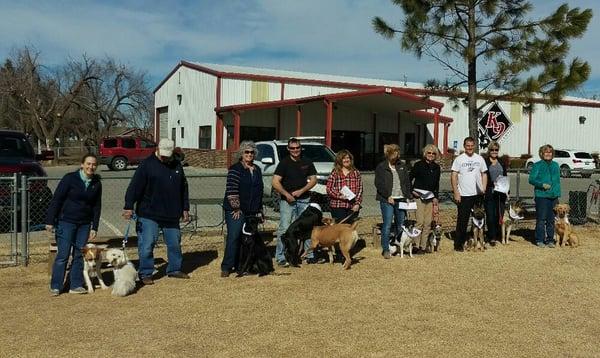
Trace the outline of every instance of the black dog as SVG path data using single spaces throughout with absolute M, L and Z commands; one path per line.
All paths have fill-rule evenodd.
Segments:
M 323 215 L 321 210 L 310 205 L 294 222 L 292 222 L 286 231 L 281 237 L 284 248 L 284 254 L 288 263 L 289 263 L 293 266 L 298 267 L 301 261 L 301 257 L 300 257 L 304 242 L 310 238 L 313 226 L 323 225 L 322 221 Z
M 258 229 L 260 218 L 256 216 L 247 216 L 243 225 L 242 230 L 239 259 L 239 267 L 237 271 L 237 277 L 243 276 L 249 273 L 256 273 L 260 276 L 264 276 L 274 271 L 272 259 L 263 240 L 260 235 Z

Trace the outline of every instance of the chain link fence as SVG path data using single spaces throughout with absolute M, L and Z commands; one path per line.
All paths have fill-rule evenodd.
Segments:
M 1 209 L 0 226 L 0 263 L 9 264 L 28 263 L 28 242 L 48 240 L 49 236 L 44 230 L 46 210 L 61 177 L 38 177 L 20 178 L 16 176 L 0 177 L 0 205 Z M 183 231 L 201 237 L 205 235 L 223 235 L 224 215 L 222 205 L 226 180 L 226 171 L 214 174 L 188 174 L 191 221 L 180 225 Z M 575 224 L 580 224 L 585 222 L 600 223 L 600 170 L 592 175 L 591 179 L 578 177 L 564 178 L 561 181 L 562 196 L 560 201 L 571 205 L 571 221 Z M 98 235 L 102 237 L 122 238 L 127 224 L 121 215 L 124 203 L 124 196 L 133 171 L 117 176 L 108 172 L 103 178 L 102 213 Z M 533 187 L 528 183 L 528 174 L 526 169 L 509 171 L 511 186 L 510 199 L 522 199 L 529 211 L 535 211 Z M 374 172 L 362 172 L 364 190 L 361 216 L 379 218 L 381 214 L 379 204 L 375 199 Z M 440 181 L 440 202 L 441 210 L 456 211 L 450 181 L 450 171 L 443 170 Z M 272 204 L 270 185 L 272 177 L 264 175 L 265 195 L 264 201 L 267 224 L 270 228 L 276 228 L 279 218 L 279 214 Z

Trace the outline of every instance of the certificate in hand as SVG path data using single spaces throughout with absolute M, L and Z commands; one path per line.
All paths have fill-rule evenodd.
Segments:
M 399 202 L 398 203 L 398 208 L 404 210 L 417 210 L 417 205 L 415 201 L 403 202 L 405 201 L 401 201 Z
M 344 186 L 340 189 L 340 193 L 344 195 L 347 200 L 351 200 L 355 198 L 356 196 L 356 194 L 351 191 L 348 186 Z
M 434 193 L 431 191 L 420 189 L 414 189 L 415 192 L 418 193 L 421 199 L 428 200 L 434 198 Z

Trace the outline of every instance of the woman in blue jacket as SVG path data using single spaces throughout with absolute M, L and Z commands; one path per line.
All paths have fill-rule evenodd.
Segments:
M 251 141 L 243 141 L 236 156 L 240 159 L 229 168 L 227 178 L 225 195 L 223 203 L 227 228 L 227 237 L 225 247 L 225 251 L 221 267 L 221 277 L 228 277 L 235 267 L 237 269 L 240 243 L 240 238 L 245 217 L 262 213 L 263 182 L 260 168 L 253 163 L 254 159 L 257 153 L 256 145 Z
M 535 237 L 537 246 L 555 248 L 554 237 L 554 216 L 553 209 L 561 195 L 560 178 L 560 169 L 557 162 L 553 161 L 554 155 L 554 149 L 551 145 L 547 144 L 539 148 L 539 155 L 542 160 L 534 163 L 529 176 L 529 183 L 534 186 L 536 211 L 536 224 Z
M 75 293 L 79 294 L 87 292 L 83 285 L 83 263 L 82 250 L 88 241 L 95 239 L 98 228 L 101 211 L 102 186 L 99 176 L 95 174 L 97 167 L 97 157 L 92 154 L 86 154 L 81 161 L 81 168 L 74 172 L 66 174 L 59 183 L 47 210 L 46 223 L 46 229 L 50 232 L 54 231 L 57 245 L 57 254 L 53 266 L 50 287 L 51 295 L 56 296 L 62 291 L 66 268 L 69 257 L 72 253 L 72 262 L 70 276 L 69 293 Z

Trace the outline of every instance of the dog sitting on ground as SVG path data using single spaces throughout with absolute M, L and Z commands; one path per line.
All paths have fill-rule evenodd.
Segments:
M 134 266 L 127 258 L 123 250 L 114 248 L 112 248 L 107 250 L 106 255 L 106 259 L 113 268 L 114 280 L 112 292 L 112 295 L 123 297 L 128 295 L 134 291 L 136 287 L 137 272 Z
M 107 247 L 103 245 L 96 245 L 89 242 L 82 250 L 84 265 L 83 274 L 85 282 L 87 287 L 88 293 L 94 293 L 94 286 L 92 282 L 91 283 L 91 278 L 95 277 L 98 279 L 101 289 L 105 289 L 109 288 L 105 284 L 102 278 L 101 270 L 102 258 L 102 253 Z
M 575 247 L 579 245 L 579 241 L 577 236 L 573 233 L 571 224 L 569 220 L 570 206 L 567 204 L 558 204 L 554 207 L 555 219 L 555 237 L 556 245 L 560 247 L 564 247 L 568 243 L 571 247 Z
M 307 209 L 303 211 L 299 217 L 291 223 L 286 232 L 282 234 L 281 238 L 284 248 L 284 254 L 288 263 L 293 266 L 298 267 L 301 261 L 301 255 L 304 242 L 310 239 L 313 227 L 323 225 L 323 215 L 320 206 L 312 202 Z
M 426 251 L 430 253 L 440 251 L 440 247 L 442 238 L 442 226 L 436 222 L 431 222 L 431 231 L 428 236 L 426 246 Z
M 392 255 L 400 253 L 400 258 L 403 258 L 405 249 L 408 249 L 409 257 L 413 257 L 412 250 L 413 252 L 414 241 L 416 237 L 418 237 L 421 231 L 415 227 L 417 222 L 414 220 L 405 220 L 404 224 L 401 227 L 401 232 L 395 237 L 393 242 L 390 243 L 390 252 Z
M 466 240 L 464 249 L 468 251 L 474 250 L 481 251 L 485 250 L 485 244 L 484 240 L 485 232 L 485 211 L 481 203 L 476 203 L 472 210 L 471 221 L 471 227 L 472 239 Z
M 504 212 L 502 221 L 501 230 L 501 244 L 507 244 L 509 243 L 511 231 L 518 222 L 523 219 L 526 212 L 520 200 L 514 202 L 510 202 Z
M 343 266 L 344 269 L 349 269 L 351 265 L 352 260 L 350 252 L 359 238 L 356 228 L 358 224 L 358 220 L 352 224 L 334 224 L 322 226 L 317 226 L 312 229 L 311 238 L 311 247 L 313 251 L 319 246 L 328 248 L 329 258 L 332 265 L 334 262 L 334 249 L 336 242 L 339 246 L 339 248 L 345 259 Z
M 237 276 L 240 277 L 250 273 L 256 273 L 260 276 L 264 276 L 274 271 L 272 259 L 262 238 L 259 233 L 258 226 L 261 219 L 256 216 L 247 216 L 243 225 L 242 230 L 239 260 L 239 266 L 237 270 Z

